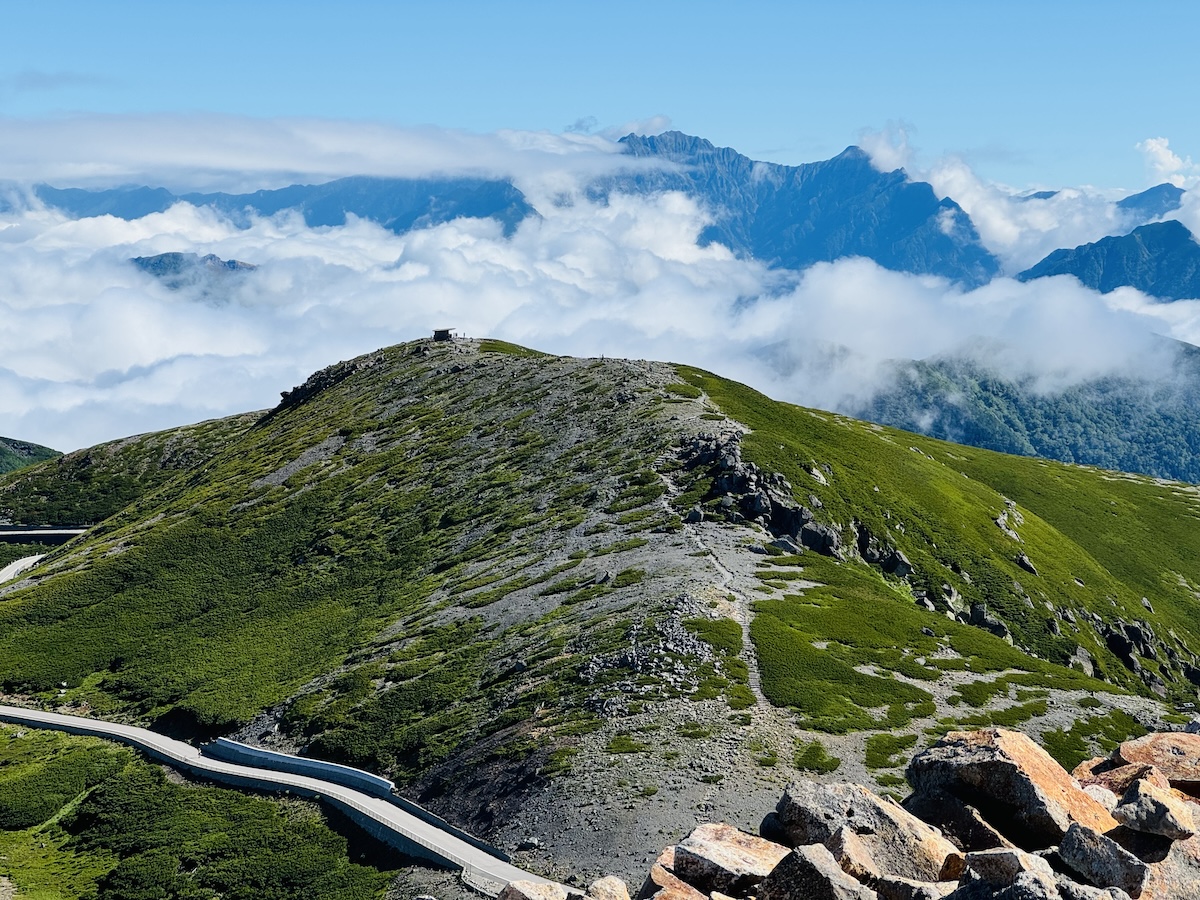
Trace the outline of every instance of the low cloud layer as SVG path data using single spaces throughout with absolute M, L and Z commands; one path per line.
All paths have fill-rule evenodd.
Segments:
M 579 190 L 565 196 L 557 179 L 553 188 L 530 193 L 549 197 L 509 240 L 492 220 L 461 220 L 400 236 L 359 219 L 339 228 L 308 228 L 295 213 L 260 219 L 241 230 L 208 210 L 184 205 L 131 222 L 105 217 L 74 221 L 42 208 L 0 216 L 0 433 L 68 450 L 125 435 L 273 405 L 284 391 L 324 365 L 451 325 L 471 336 L 492 335 L 560 353 L 665 359 L 696 364 L 752 383 L 776 397 L 824 407 L 845 406 L 873 390 L 883 360 L 970 351 L 1011 374 L 1035 374 L 1048 390 L 1105 371 L 1146 367 L 1153 358 L 1152 332 L 1200 342 L 1200 303 L 1154 304 L 1132 290 L 1101 297 L 1068 278 L 1043 279 L 1024 286 L 1006 278 L 965 294 L 941 279 L 897 274 L 857 258 L 817 266 L 801 274 L 775 272 L 715 245 L 700 249 L 695 242 L 709 215 L 686 196 L 614 197 L 605 207 L 588 202 Z M 260 267 L 209 291 L 170 290 L 126 260 L 168 251 L 187 251 L 247 261 Z
M 472 336 L 496 336 L 559 353 L 665 359 L 694 364 L 744 380 L 782 399 L 829 408 L 850 407 L 877 387 L 887 360 L 967 352 L 1011 375 L 1032 375 L 1046 391 L 1108 371 L 1155 371 L 1161 351 L 1155 332 L 1200 344 L 1200 302 L 1156 303 L 1129 289 L 1101 296 L 1062 276 L 1022 285 L 1006 277 L 967 293 L 937 278 L 897 274 L 857 258 L 816 266 L 803 273 L 773 271 L 717 246 L 695 245 L 711 214 L 681 194 L 590 202 L 582 188 L 589 178 L 626 162 L 604 129 L 582 122 L 577 133 L 478 135 L 434 129 L 398 129 L 375 124 L 202 118 L 95 117 L 34 122 L 0 121 L 0 171 L 11 179 L 20 210 L 0 215 L 0 434 L 67 450 L 136 433 L 274 405 L 280 394 L 327 364 L 448 326 Z M 254 220 L 241 229 L 213 212 L 183 204 L 129 223 L 109 216 L 74 221 L 31 202 L 21 183 L 105 186 L 129 181 L 185 189 L 246 190 L 355 174 L 416 176 L 434 173 L 483 173 L 513 177 L 538 210 L 508 239 L 492 220 L 461 220 L 400 236 L 354 217 L 342 228 L 309 228 L 294 212 Z M 960 161 L 946 160 L 927 173 L 940 193 L 956 197 L 974 218 L 985 242 L 1014 273 L 1050 251 L 1121 229 L 1110 197 L 1068 190 L 1048 200 L 1021 200 L 1009 189 L 985 183 Z M 127 260 L 171 250 L 255 263 L 258 269 L 211 286 L 172 291 Z M 904 125 L 872 144 L 881 163 L 907 160 L 910 150 Z M 1189 198 L 1178 217 L 1200 226 L 1200 203 Z M 86 161 L 72 148 L 88 146 Z

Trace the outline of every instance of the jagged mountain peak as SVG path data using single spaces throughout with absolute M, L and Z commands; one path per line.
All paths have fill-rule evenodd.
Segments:
M 1085 285 L 1106 294 L 1122 286 L 1131 286 L 1159 300 L 1166 301 L 1200 297 L 1200 245 L 1187 227 L 1176 219 L 1141 225 L 1126 235 L 1108 237 L 1070 249 L 1056 250 L 1034 266 L 1018 274 L 1018 279 L 1023 281 L 1055 275 L 1072 275 Z
M 681 170 L 626 173 L 601 182 L 594 193 L 676 190 L 693 195 L 707 206 L 716 220 L 701 236 L 702 243 L 719 242 L 736 252 L 783 268 L 803 269 L 815 263 L 860 255 L 896 271 L 939 275 L 969 286 L 983 284 L 999 273 L 998 261 L 982 244 L 969 216 L 950 198 L 939 199 L 928 183 L 911 181 L 903 169 L 880 173 L 862 148 L 851 145 L 832 159 L 792 166 L 754 160 L 730 148 L 718 148 L 706 140 L 676 131 L 654 136 L 629 135 L 621 140 L 630 153 L 639 157 L 655 157 L 681 164 Z M 948 212 L 955 227 L 946 228 Z

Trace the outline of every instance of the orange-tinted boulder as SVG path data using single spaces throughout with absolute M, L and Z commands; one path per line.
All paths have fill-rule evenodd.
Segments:
M 912 759 L 907 774 L 915 793 L 948 794 L 977 809 L 991 826 L 1020 848 L 1041 849 L 1057 845 L 1073 823 L 1078 823 L 1103 834 L 1118 824 L 1102 805 L 1086 794 L 1063 768 L 1026 735 L 1005 729 L 993 728 L 969 732 L 952 732 Z

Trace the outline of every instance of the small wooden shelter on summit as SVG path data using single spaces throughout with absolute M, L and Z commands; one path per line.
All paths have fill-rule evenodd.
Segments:
M 433 341 L 454 341 L 454 335 L 452 329 L 446 328 L 434 329 L 433 334 Z

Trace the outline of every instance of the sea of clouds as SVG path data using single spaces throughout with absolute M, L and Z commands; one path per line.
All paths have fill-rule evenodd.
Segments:
M 1156 333 L 1200 344 L 1200 301 L 1160 304 L 1126 288 L 1102 297 L 1066 277 L 1021 284 L 1006 276 L 970 292 L 937 278 L 894 273 L 859 258 L 818 265 L 802 273 L 782 272 L 695 241 L 712 214 L 684 195 L 614 196 L 603 206 L 588 200 L 583 187 L 595 176 L 626 164 L 611 136 L 590 134 L 471 133 L 304 120 L 112 117 L 0 123 L 0 172 L 8 177 L 8 209 L 0 218 L 0 434 L 68 450 L 136 433 L 274 405 L 283 391 L 330 363 L 449 326 L 471 337 L 494 336 L 557 353 L 662 359 L 693 364 L 743 380 L 778 398 L 828 408 L 852 408 L 879 387 L 890 360 L 969 352 L 1012 376 L 1033 376 L 1046 391 L 1107 372 L 1156 373 L 1165 365 Z M 357 174 L 410 176 L 458 173 L 512 177 L 538 211 L 507 238 L 495 221 L 464 219 L 398 236 L 373 223 L 352 218 L 342 227 L 309 228 L 298 214 L 287 212 L 239 227 L 208 209 L 182 204 L 131 222 L 107 216 L 76 220 L 37 204 L 26 188 L 37 181 L 62 186 L 162 185 L 175 190 L 248 190 Z M 1111 195 L 1076 189 L 1045 201 L 1020 200 L 1017 191 L 984 182 L 959 160 L 945 160 L 918 174 L 967 208 L 986 243 L 1011 275 L 1053 250 L 1122 230 Z M 127 260 L 171 250 L 255 263 L 255 271 L 203 287 L 171 290 Z M 1200 204 L 1189 197 L 1177 217 L 1200 226 Z M 893 161 L 896 144 L 884 142 L 873 154 L 881 167 Z

